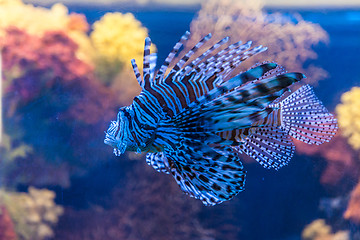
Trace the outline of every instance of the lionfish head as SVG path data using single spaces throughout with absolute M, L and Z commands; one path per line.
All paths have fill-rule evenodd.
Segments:
M 119 110 L 116 121 L 111 121 L 110 125 L 108 129 L 105 133 L 106 133 L 104 143 L 114 148 L 114 153 L 117 157 L 118 156 L 124 153 L 126 150 L 128 143 L 129 119 L 130 117 L 128 110 L 127 112 L 127 107 L 124 107 Z

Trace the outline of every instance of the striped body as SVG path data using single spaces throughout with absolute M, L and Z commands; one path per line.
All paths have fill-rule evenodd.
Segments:
M 265 50 L 262 46 L 251 48 L 251 42 L 243 44 L 239 42 L 226 47 L 228 38 L 223 39 L 213 46 L 194 57 L 203 44 L 210 40 L 211 34 L 206 36 L 178 61 L 172 69 L 165 74 L 169 65 L 188 38 L 190 33 L 187 32 L 174 47 L 156 74 L 155 69 L 156 55 L 150 53 L 150 38 L 145 40 L 142 78 L 134 60 L 132 63 L 136 77 L 142 89 L 140 95 L 136 97 L 131 105 L 120 109 L 116 121 L 112 121 L 106 135 L 104 142 L 113 147 L 115 155 L 120 155 L 126 151 L 147 152 L 147 163 L 160 172 L 171 174 L 185 193 L 200 200 L 206 205 L 214 205 L 230 199 L 244 189 L 245 175 L 240 159 L 243 153 L 254 158 L 264 167 L 278 169 L 288 163 L 294 153 L 293 137 L 311 144 L 320 144 L 331 139 L 337 128 L 336 120 L 323 106 L 307 84 L 287 97 L 288 87 L 305 77 L 300 73 L 288 73 L 275 63 L 266 62 L 255 66 L 248 70 L 230 78 L 232 72 L 246 59 Z

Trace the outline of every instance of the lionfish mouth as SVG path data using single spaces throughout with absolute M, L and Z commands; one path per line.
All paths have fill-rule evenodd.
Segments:
M 104 143 L 111 146 L 115 148 L 117 144 L 116 143 L 115 134 L 116 128 L 117 130 L 118 125 L 116 121 L 112 121 L 108 129 L 105 133 L 106 134 L 105 136 Z
M 104 143 L 113 147 L 115 147 L 116 146 L 115 141 L 115 139 L 107 135 L 106 136 L 104 140 Z
M 118 149 L 117 144 L 115 138 L 110 134 L 108 133 L 107 132 L 104 140 L 104 143 L 114 148 L 113 151 L 113 152 L 116 156 L 120 156 L 122 153 L 120 149 Z

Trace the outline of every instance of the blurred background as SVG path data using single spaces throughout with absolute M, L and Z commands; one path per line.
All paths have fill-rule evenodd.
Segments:
M 188 0 L 90 0 L 0 0 L 1 97 L 0 136 L 0 240 L 34 240 L 53 239 L 92 240 L 109 239 L 139 240 L 198 239 L 205 240 L 224 239 L 337 240 L 360 239 L 360 0 L 335 1 L 233 0 L 192 1 Z M 315 87 L 316 94 L 339 120 L 339 131 L 331 142 L 320 146 L 311 146 L 296 142 L 297 152 L 289 165 L 278 171 L 265 170 L 255 162 L 247 160 L 244 164 L 247 171 L 246 190 L 232 200 L 213 207 L 204 207 L 200 201 L 185 196 L 170 175 L 161 174 L 145 164 L 145 155 L 128 154 L 115 158 L 110 147 L 103 144 L 104 134 L 110 121 L 116 118 L 118 107 L 130 104 L 140 90 L 131 68 L 130 59 L 135 58 L 141 66 L 144 38 L 150 36 L 154 45 L 151 51 L 158 51 L 158 64 L 162 64 L 169 51 L 187 29 L 193 34 L 184 49 L 189 49 L 202 37 L 210 32 L 214 35 L 212 43 L 228 35 L 232 42 L 253 40 L 254 46 L 261 44 L 268 47 L 268 51 L 246 61 L 240 67 L 240 72 L 260 61 L 275 61 L 289 70 L 303 72 L 307 77 L 306 82 Z

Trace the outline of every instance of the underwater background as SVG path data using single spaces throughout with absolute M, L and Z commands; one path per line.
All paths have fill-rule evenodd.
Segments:
M 267 7 L 260 1 L 207 1 L 197 5 L 187 6 L 165 5 L 87 5 L 74 3 L 38 5 L 18 0 L 0 0 L 0 46 L 2 58 L 1 90 L 2 94 L 0 164 L 0 239 L 126 239 L 130 240 L 193 239 L 276 239 L 337 240 L 360 239 L 360 8 L 281 8 Z M 201 202 L 184 195 L 171 176 L 159 173 L 146 164 L 144 155 L 128 153 L 119 157 L 114 156 L 111 148 L 103 144 L 104 134 L 110 121 L 114 119 L 120 106 L 128 105 L 140 91 L 130 65 L 130 59 L 135 58 L 141 66 L 145 37 L 150 36 L 158 54 L 158 65 L 162 63 L 174 45 L 186 30 L 193 32 L 187 50 L 209 32 L 214 33 L 214 41 L 229 35 L 232 42 L 253 40 L 255 46 L 262 44 L 270 49 L 239 66 L 244 70 L 259 61 L 272 60 L 292 71 L 302 72 L 308 77 L 305 82 L 314 86 L 316 95 L 338 119 L 339 131 L 330 142 L 317 147 L 296 142 L 296 153 L 289 165 L 277 171 L 264 169 L 254 161 L 244 158 L 244 166 L 247 171 L 246 189 L 232 200 L 213 207 L 204 207 Z

